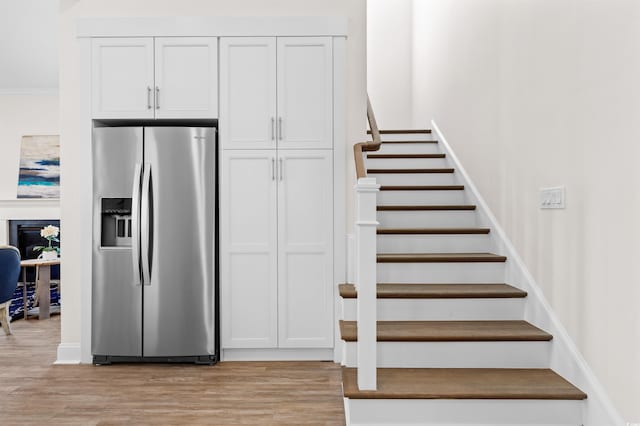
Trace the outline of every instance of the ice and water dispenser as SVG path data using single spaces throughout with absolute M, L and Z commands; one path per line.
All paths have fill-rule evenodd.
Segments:
M 130 247 L 132 235 L 132 216 L 131 214 L 132 198 L 103 198 L 101 208 L 101 247 Z

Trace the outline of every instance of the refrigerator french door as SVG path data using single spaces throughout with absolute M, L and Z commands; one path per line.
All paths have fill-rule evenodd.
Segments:
M 187 361 L 210 363 L 217 362 L 216 299 L 216 217 L 216 161 L 215 127 L 96 127 L 93 139 L 93 185 L 94 191 L 92 287 L 92 351 L 95 363 L 109 363 L 115 361 Z

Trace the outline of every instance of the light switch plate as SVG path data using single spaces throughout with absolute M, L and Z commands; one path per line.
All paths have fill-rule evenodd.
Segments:
M 559 187 L 543 188 L 540 189 L 540 209 L 565 209 L 565 188 L 562 186 Z

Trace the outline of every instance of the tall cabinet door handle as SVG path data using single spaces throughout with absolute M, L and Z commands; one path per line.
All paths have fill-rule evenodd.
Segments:
M 283 164 L 283 160 L 281 157 L 279 160 L 279 177 L 281 182 L 283 180 L 284 170 Z
M 273 117 L 271 117 L 271 139 L 272 141 L 275 140 L 275 118 Z
M 278 128 L 279 140 L 283 140 L 282 122 L 282 117 L 279 117 L 278 122 Z
M 151 100 L 151 94 L 152 90 L 150 86 L 147 86 L 147 108 L 148 110 L 152 109 Z
M 156 86 L 155 89 L 155 107 L 156 109 L 160 109 L 159 94 L 159 90 L 160 90 L 158 86 Z
M 271 164 L 272 180 L 276 181 L 275 180 L 275 160 L 273 157 L 271 160 Z

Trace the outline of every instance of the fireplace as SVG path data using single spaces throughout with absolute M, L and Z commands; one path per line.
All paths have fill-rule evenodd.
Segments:
M 46 240 L 40 236 L 40 230 L 47 225 L 59 226 L 59 220 L 9 220 L 9 244 L 18 248 L 22 259 L 30 259 L 37 258 L 40 253 L 39 251 L 34 251 L 34 247 L 49 244 Z M 55 265 L 51 267 L 51 292 L 50 299 L 51 313 L 59 312 L 60 296 L 59 290 L 60 270 L 59 265 Z M 25 317 L 24 312 L 24 288 L 20 285 L 16 290 L 13 296 L 9 311 L 10 318 L 14 320 Z M 30 314 L 34 312 L 32 309 L 34 305 L 35 291 L 35 268 L 26 268 L 26 279 L 27 283 L 26 294 L 27 304 Z M 20 283 L 24 278 L 21 272 L 20 279 Z M 59 246 L 59 243 L 55 243 L 54 246 Z
M 9 220 L 9 244 L 18 248 L 23 260 L 37 258 L 40 253 L 39 251 L 34 251 L 34 247 L 48 244 L 47 240 L 40 236 L 40 230 L 47 225 L 59 226 L 59 220 Z M 60 280 L 60 269 L 58 265 L 51 268 L 51 280 Z M 28 268 L 27 273 L 27 282 L 33 282 L 35 279 L 35 273 L 34 268 Z M 53 246 L 59 246 L 59 243 L 54 243 Z

